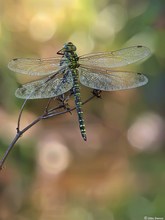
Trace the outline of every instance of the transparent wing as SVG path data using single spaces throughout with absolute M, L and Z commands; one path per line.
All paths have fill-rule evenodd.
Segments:
M 12 60 L 8 63 L 8 68 L 13 71 L 16 72 L 23 74 L 34 75 L 48 75 L 55 72 L 60 68 L 59 63 L 61 58 L 57 58 L 41 59 L 22 58 L 21 58 L 17 58 Z
M 146 47 L 142 46 L 135 46 L 127 48 L 126 48 L 119 50 L 110 52 L 91 54 L 85 55 L 80 57 L 79 62 L 82 67 L 104 68 L 108 69 L 117 67 L 126 66 L 126 65 L 134 63 L 150 55 L 151 54 L 150 50 Z
M 61 95 L 61 94 L 65 93 L 70 90 L 73 86 L 73 80 L 72 75 L 69 71 L 65 76 L 62 76 L 60 77 L 61 74 L 58 75 L 58 79 L 56 75 L 53 79 L 48 78 L 48 77 L 41 80 L 39 80 L 22 85 L 22 87 L 18 88 L 15 93 L 16 97 L 24 99 L 36 99 L 49 98 Z
M 100 90 L 107 91 L 121 90 L 135 88 L 146 84 L 148 81 L 147 77 L 140 73 L 128 72 L 120 71 L 116 71 L 110 72 L 112 71 L 100 72 L 101 71 L 95 72 L 90 72 L 88 69 L 80 68 L 79 72 L 80 74 L 80 82 L 84 85 L 91 88 Z

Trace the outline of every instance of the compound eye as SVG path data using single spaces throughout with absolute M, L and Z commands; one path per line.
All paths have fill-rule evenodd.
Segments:
M 72 42 L 67 42 L 69 43 L 64 44 L 64 48 L 67 52 L 76 51 L 76 47 L 74 46 Z
M 76 51 L 76 46 L 71 42 L 69 42 L 68 45 L 71 50 L 72 51 Z

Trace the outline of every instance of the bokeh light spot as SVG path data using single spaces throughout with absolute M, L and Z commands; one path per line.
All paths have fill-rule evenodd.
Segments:
M 70 36 L 69 41 L 73 42 L 76 46 L 77 45 L 79 55 L 80 54 L 89 53 L 93 50 L 94 46 L 94 42 L 90 35 L 89 35 L 84 32 L 78 31 L 80 32 L 75 32 Z
M 158 115 L 154 113 L 147 113 L 139 117 L 129 129 L 127 135 L 128 140 L 132 146 L 140 150 L 154 149 L 158 147 L 160 142 L 162 141 L 164 128 L 164 123 L 162 118 Z
M 112 36 L 113 38 L 115 34 L 123 28 L 127 20 L 127 15 L 126 11 L 121 5 L 117 4 L 112 4 L 108 7 L 107 7 L 101 11 L 96 20 L 96 22 L 94 28 L 94 32 L 97 37 L 102 38 L 102 39 L 111 37 L 111 42 L 112 40 Z
M 65 170 L 66 170 L 69 165 L 71 157 L 69 151 L 66 146 L 56 140 L 48 135 L 48 139 L 46 136 L 44 139 L 43 138 L 39 144 L 39 154 L 38 158 L 39 164 L 44 172 L 51 175 L 57 175 L 61 173 Z
M 50 40 L 53 36 L 56 30 L 56 26 L 53 21 L 53 20 L 48 14 L 42 13 L 37 13 L 32 17 L 29 28 L 30 33 L 32 38 L 35 40 L 42 42 Z

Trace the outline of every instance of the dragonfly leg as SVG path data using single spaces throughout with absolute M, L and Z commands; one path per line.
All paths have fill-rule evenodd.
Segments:
M 52 100 L 52 98 L 50 98 L 45 108 L 45 113 L 48 113 L 50 104 Z
M 64 55 L 64 51 L 62 49 L 58 51 L 57 54 L 60 55 Z
M 94 94 L 97 98 L 101 98 L 101 93 L 102 91 L 101 90 L 93 89 L 92 94 L 93 92 L 93 96 Z
M 66 110 L 71 114 L 72 114 L 71 111 L 71 107 L 70 109 L 68 101 L 70 97 L 69 95 L 67 96 L 64 95 L 66 94 L 63 94 L 58 97 L 58 101 L 62 104 L 62 107 Z

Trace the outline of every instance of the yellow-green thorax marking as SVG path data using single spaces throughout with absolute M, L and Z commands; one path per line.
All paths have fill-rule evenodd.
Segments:
M 79 77 L 77 68 L 79 67 L 78 59 L 79 59 L 75 51 L 76 51 L 76 46 L 72 44 L 74 43 L 68 42 L 70 43 L 66 43 L 61 50 L 56 53 L 63 56 L 59 65 L 62 66 L 67 64 L 68 68 L 68 72 L 69 70 L 72 74 L 73 80 L 73 93 L 74 95 L 76 108 L 78 116 L 80 130 L 82 136 L 85 141 L 87 140 L 85 126 L 83 117 L 82 104 L 80 94 L 80 89 L 79 85 L 78 78 Z

